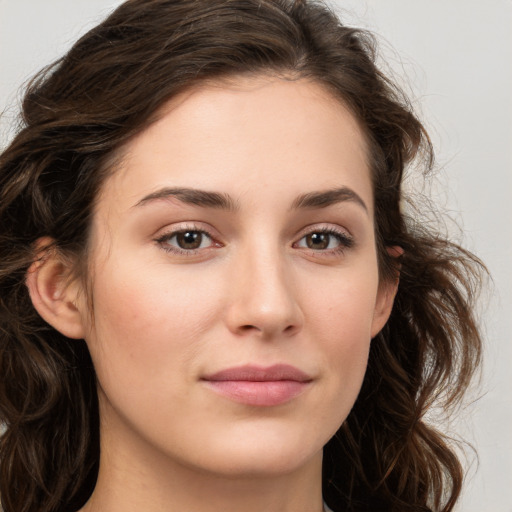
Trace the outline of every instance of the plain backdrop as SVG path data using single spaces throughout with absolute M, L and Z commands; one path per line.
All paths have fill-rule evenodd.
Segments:
M 437 201 L 463 227 L 463 243 L 479 255 L 490 269 L 493 281 L 481 303 L 482 318 L 486 334 L 486 360 L 481 385 L 470 393 L 476 401 L 459 413 L 451 428 L 466 437 L 477 449 L 479 461 L 468 451 L 469 472 L 462 501 L 457 510 L 461 512 L 512 512 L 512 345 L 510 338 L 512 325 L 512 0 L 332 0 L 331 4 L 349 24 L 369 28 L 380 36 L 383 56 L 397 79 L 412 95 L 414 103 L 427 125 L 437 149 L 438 174 L 433 189 Z M 106 15 L 121 2 L 112 0 L 0 0 L 0 112 L 4 111 L 0 124 L 0 147 L 4 146 L 12 135 L 11 125 L 16 114 L 22 84 L 36 71 L 62 54 L 76 38 Z

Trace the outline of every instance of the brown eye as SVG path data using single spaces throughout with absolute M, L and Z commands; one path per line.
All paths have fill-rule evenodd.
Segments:
M 203 233 L 196 231 L 188 231 L 184 232 L 181 232 L 175 235 L 176 240 L 176 244 L 182 249 L 186 249 L 191 250 L 200 248 L 203 240 Z
M 332 237 L 332 235 L 325 233 L 312 233 L 305 236 L 306 246 L 311 249 L 323 250 L 329 247 L 330 240 Z
M 320 230 L 318 231 L 313 231 L 304 235 L 295 245 L 295 247 L 304 248 L 316 251 L 342 250 L 347 249 L 353 246 L 353 238 L 348 233 L 331 230 Z
M 162 248 L 170 252 L 185 252 L 208 248 L 215 244 L 209 234 L 201 230 L 183 230 L 181 231 L 176 231 L 173 233 L 162 236 L 158 241 Z

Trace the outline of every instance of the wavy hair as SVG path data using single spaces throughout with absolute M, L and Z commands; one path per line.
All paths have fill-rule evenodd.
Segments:
M 33 308 L 25 283 L 26 273 L 35 258 L 35 243 L 43 236 L 54 240 L 52 248 L 79 261 L 78 273 L 86 272 L 88 234 L 94 201 L 107 175 L 114 171 L 115 151 L 131 137 L 145 129 L 161 106 L 181 91 L 205 81 L 246 74 L 270 74 L 290 79 L 307 78 L 321 84 L 351 109 L 367 136 L 374 191 L 376 238 L 381 280 L 396 277 L 397 259 L 388 254 L 386 247 L 401 246 L 400 281 L 394 308 L 385 329 L 372 341 L 367 371 L 359 397 L 346 421 L 324 449 L 323 488 L 325 501 L 336 512 L 349 511 L 452 512 L 464 478 L 461 463 L 447 439 L 425 420 L 425 413 L 438 402 L 447 409 L 460 401 L 480 359 L 481 341 L 473 310 L 483 265 L 473 255 L 404 213 L 401 185 L 404 171 L 414 159 L 428 173 L 433 161 L 431 142 L 406 97 L 377 67 L 375 41 L 368 32 L 345 26 L 325 4 L 312 0 L 128 0 L 81 39 L 56 63 L 42 71 L 28 86 L 22 105 L 22 127 L 0 158 L 0 420 L 5 426 L 0 441 L 0 495 L 4 512 L 73 512 L 83 505 L 94 488 L 99 462 L 99 422 L 95 372 L 85 342 L 67 339 L 43 321 Z

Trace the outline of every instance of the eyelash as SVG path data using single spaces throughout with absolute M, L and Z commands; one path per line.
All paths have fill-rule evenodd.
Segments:
M 192 225 L 170 230 L 154 240 L 165 252 L 187 257 L 196 255 L 201 251 L 223 246 L 222 244 L 216 241 L 212 234 L 206 230 L 197 226 Z M 345 231 L 339 230 L 329 227 L 320 227 L 304 232 L 297 242 L 293 243 L 293 247 L 306 249 L 307 251 L 316 256 L 324 256 L 337 255 L 342 253 L 354 246 L 354 238 Z M 205 236 L 211 241 L 209 247 L 201 247 L 194 249 L 184 249 L 174 245 L 170 245 L 169 241 L 173 238 L 185 233 L 193 233 Z M 308 247 L 300 247 L 298 244 L 308 236 L 313 235 L 320 235 L 335 237 L 339 243 L 337 247 L 326 249 L 316 249 Z
M 158 237 L 155 241 L 166 252 L 183 256 L 193 256 L 198 254 L 202 250 L 209 249 L 213 247 L 219 247 L 223 244 L 218 243 L 210 233 L 204 229 L 194 225 L 190 225 L 171 230 Z M 198 233 L 205 236 L 211 240 L 211 245 L 205 248 L 189 249 L 184 249 L 174 245 L 171 246 L 168 242 L 173 238 L 186 233 Z
M 345 231 L 340 230 L 330 227 L 322 227 L 318 228 L 312 229 L 304 233 L 298 241 L 293 244 L 295 248 L 302 240 L 311 235 L 325 235 L 336 238 L 340 244 L 336 247 L 322 250 L 323 249 L 317 249 L 302 247 L 307 250 L 312 254 L 316 255 L 320 254 L 326 256 L 342 254 L 347 250 L 353 248 L 355 243 L 354 238 Z

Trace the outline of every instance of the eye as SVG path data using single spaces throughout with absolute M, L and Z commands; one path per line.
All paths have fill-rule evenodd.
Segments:
M 209 245 L 211 241 L 210 237 L 203 232 L 199 231 L 184 231 L 178 233 L 174 235 L 169 239 L 168 243 L 177 245 L 180 249 L 191 250 L 202 248 Z
M 353 243 L 353 239 L 347 233 L 341 232 L 332 229 L 320 230 L 312 231 L 303 236 L 295 245 L 297 247 L 310 249 L 316 251 L 330 251 L 343 250 L 352 247 Z
M 208 248 L 215 245 L 211 236 L 206 231 L 195 229 L 184 229 L 167 233 L 158 239 L 157 242 L 161 245 L 163 249 L 169 252 L 182 253 L 193 253 L 198 250 Z

